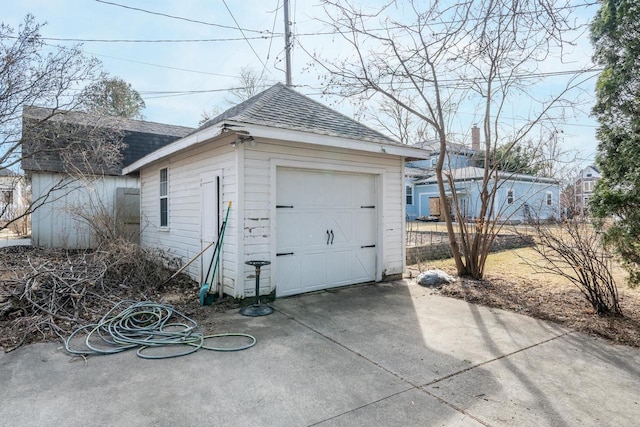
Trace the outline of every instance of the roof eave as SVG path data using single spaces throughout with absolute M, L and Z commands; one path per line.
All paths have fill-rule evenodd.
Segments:
M 243 133 L 248 136 L 270 139 L 299 142 L 331 147 L 343 148 L 402 157 L 409 157 L 421 159 L 429 159 L 429 154 L 422 149 L 401 145 L 379 142 L 365 141 L 295 130 L 225 120 L 212 126 L 207 127 L 174 142 L 142 158 L 122 170 L 124 175 L 136 171 L 149 164 L 165 158 L 173 154 L 221 135 L 226 130 Z
M 268 126 L 229 121 L 225 124 L 237 131 L 243 131 L 249 135 L 254 137 L 304 143 L 339 148 L 343 148 L 375 153 L 391 155 L 402 157 L 409 157 L 423 159 L 428 159 L 429 155 L 424 150 L 403 145 L 399 145 L 383 142 L 359 140 L 329 135 L 297 130 L 278 128 Z

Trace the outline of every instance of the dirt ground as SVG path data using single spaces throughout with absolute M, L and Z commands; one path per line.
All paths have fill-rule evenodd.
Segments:
M 216 302 L 211 306 L 201 307 L 198 300 L 200 285 L 183 274 L 165 285 L 161 285 L 173 271 L 142 263 L 125 248 L 118 256 L 105 258 L 97 254 L 40 249 L 27 247 L 0 248 L 0 349 L 6 352 L 28 343 L 59 340 L 81 326 L 96 322 L 118 302 L 126 298 L 139 301 L 149 300 L 173 305 L 177 310 L 197 321 L 202 331 L 208 334 L 226 332 L 220 330 L 214 313 L 238 307 L 236 302 L 228 298 Z M 533 317 L 553 321 L 573 329 L 606 338 L 616 343 L 640 347 L 640 288 L 631 289 L 624 282 L 624 272 L 618 266 L 614 272 L 617 279 L 623 314 L 622 318 L 598 317 L 575 286 L 549 274 L 536 273 L 522 261 L 536 255 L 530 248 L 491 254 L 487 263 L 485 281 L 459 279 L 453 284 L 434 289 L 434 293 L 488 306 L 509 310 Z M 451 259 L 408 266 L 408 277 L 415 277 L 419 272 L 432 268 L 440 268 L 454 275 L 455 269 Z M 99 267 L 108 264 L 110 268 Z
M 79 327 L 96 322 L 120 301 L 128 299 L 136 301 L 151 301 L 173 305 L 176 310 L 195 320 L 199 325 L 201 331 L 210 334 L 224 332 L 218 331 L 215 313 L 237 307 L 236 303 L 228 298 L 217 301 L 211 306 L 202 307 L 199 303 L 200 285 L 182 273 L 165 285 L 161 284 L 172 275 L 172 271 L 142 259 L 144 254 L 125 246 L 114 256 L 105 257 L 103 253 L 91 253 L 80 251 L 70 252 L 62 250 L 25 247 L 0 248 L 0 350 L 8 352 L 22 345 L 36 342 L 60 340 L 68 336 Z
M 458 278 L 455 283 L 432 289 L 435 294 L 466 300 L 471 303 L 508 310 L 533 317 L 558 323 L 575 330 L 605 338 L 615 343 L 640 347 L 640 288 L 630 288 L 626 283 L 626 273 L 618 266 L 614 266 L 614 275 L 617 283 L 623 317 L 599 317 L 577 288 L 565 279 L 546 273 L 537 273 L 524 261 L 537 256 L 533 250 L 525 248 L 490 255 L 487 263 L 485 279 L 481 281 Z M 453 260 L 442 260 L 409 266 L 407 275 L 414 277 L 421 272 L 433 268 L 439 268 L 454 276 L 456 271 Z

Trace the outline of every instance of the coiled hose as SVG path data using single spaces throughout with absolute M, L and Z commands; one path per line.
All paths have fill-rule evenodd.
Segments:
M 230 333 L 207 335 L 197 332 L 198 325 L 196 321 L 175 310 L 172 306 L 149 301 L 139 302 L 126 300 L 117 304 L 97 323 L 84 326 L 77 329 L 65 340 L 65 349 L 70 353 L 76 355 L 102 355 L 113 354 L 135 348 L 137 356 L 146 359 L 163 359 L 184 356 L 195 352 L 200 349 L 229 352 L 245 350 L 255 345 L 256 339 L 251 335 L 239 333 Z M 222 339 L 227 337 L 239 337 L 244 340 L 249 339 L 248 343 L 231 347 L 216 347 L 206 344 L 208 340 Z M 186 350 L 181 352 L 166 354 L 151 354 L 150 348 L 166 346 L 187 346 Z M 72 340 L 83 331 L 87 332 L 84 341 L 85 349 L 74 349 L 71 345 Z M 127 303 L 128 307 L 122 308 Z

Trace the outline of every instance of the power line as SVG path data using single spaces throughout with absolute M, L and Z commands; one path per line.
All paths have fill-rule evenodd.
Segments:
M 113 2 L 102 0 L 94 0 L 97 2 L 105 4 L 146 13 L 183 21 L 211 26 L 228 29 L 259 33 L 268 33 L 268 30 L 261 30 L 247 29 L 243 28 L 224 25 L 186 18 L 174 15 L 167 14 L 159 12 L 155 12 L 150 10 L 128 6 L 121 4 Z
M 237 76 L 225 74 L 215 73 L 199 70 L 194 70 L 151 63 L 122 58 L 117 57 L 109 55 L 101 54 L 84 50 L 78 49 L 79 50 L 86 54 L 108 58 L 125 62 L 129 62 L 154 67 L 174 70 L 206 75 L 209 75 L 223 77 L 237 78 Z M 55 44 L 47 43 L 43 43 L 48 46 L 66 50 L 71 50 L 71 48 Z
M 197 39 L 105 39 L 91 38 L 87 39 L 79 38 L 69 38 L 47 37 L 40 37 L 41 40 L 57 41 L 84 42 L 116 43 L 179 43 L 212 42 L 243 41 L 247 39 L 252 40 L 265 40 L 272 39 L 274 35 L 264 35 L 262 36 L 257 36 L 244 38 L 240 37 L 234 38 Z M 19 38 L 16 36 L 6 36 L 9 38 Z
M 278 14 L 278 10 L 280 9 L 280 0 L 278 0 L 277 3 L 276 8 L 274 12 L 274 19 L 272 27 L 271 35 L 268 48 L 267 55 L 265 60 L 265 64 L 260 74 L 259 80 L 261 80 L 263 76 L 267 66 L 266 64 L 267 64 L 270 58 L 270 54 L 274 37 L 274 32 Z
M 222 0 L 225 7 L 231 16 L 237 27 L 241 32 L 245 40 L 257 58 L 263 66 L 265 68 L 266 68 L 266 64 L 262 60 L 258 54 L 255 50 L 250 42 L 245 35 L 243 30 L 240 26 L 238 22 L 232 12 L 228 6 L 226 2 L 226 0 Z

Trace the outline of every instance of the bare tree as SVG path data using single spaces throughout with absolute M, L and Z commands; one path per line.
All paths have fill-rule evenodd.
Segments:
M 482 279 L 486 258 L 501 225 L 496 198 L 504 178 L 496 166 L 484 168 L 484 174 L 481 178 L 479 214 L 474 225 L 467 224 L 451 176 L 445 168 L 445 161 L 452 134 L 452 124 L 461 105 L 474 109 L 484 137 L 485 159 L 493 158 L 499 145 L 508 150 L 528 137 L 531 132 L 548 124 L 567 107 L 572 107 L 566 96 L 582 83 L 580 76 L 574 76 L 558 91 L 546 99 L 537 99 L 528 91 L 540 63 L 551 58 L 552 49 L 561 50 L 568 42 L 565 38 L 572 25 L 569 15 L 572 8 L 557 7 L 552 0 L 527 0 L 519 2 L 504 0 L 482 0 L 452 3 L 448 2 L 392 1 L 374 12 L 363 12 L 346 0 L 324 0 L 324 6 L 328 17 L 326 22 L 349 46 L 349 57 L 338 61 L 314 56 L 314 66 L 323 68 L 328 74 L 325 93 L 343 96 L 379 96 L 396 104 L 433 130 L 439 142 L 439 157 L 435 170 L 442 207 L 447 205 L 450 192 L 454 213 L 446 209 L 442 211 L 458 273 Z M 505 132 L 503 115 L 508 105 L 519 97 L 534 105 L 523 125 Z
M 120 145 L 117 132 L 106 135 L 100 125 L 105 122 L 101 116 L 75 126 L 64 125 L 63 117 L 83 104 L 84 98 L 82 87 L 101 79 L 100 62 L 95 59 L 84 56 L 78 47 L 68 48 L 47 46 L 40 34 L 41 27 L 32 15 L 27 15 L 17 31 L 5 24 L 0 24 L 0 169 L 15 170 L 20 166 L 53 157 L 63 159 L 68 166 L 77 165 L 80 158 L 87 159 L 91 165 L 100 165 L 99 168 L 110 167 L 119 161 Z M 44 203 L 51 201 L 55 193 L 65 189 L 71 190 L 75 184 L 75 178 L 70 174 L 59 180 L 47 193 L 36 196 L 22 213 L 0 227 L 5 228 L 27 216 Z M 23 113 L 36 105 L 47 106 L 46 112 L 23 120 Z M 30 128 L 23 133 L 23 124 L 28 122 Z
M 264 78 L 254 69 L 248 66 L 246 66 L 241 68 L 240 73 L 237 79 L 236 87 L 229 89 L 232 98 L 227 99 L 227 103 L 234 105 L 244 101 L 256 95 L 264 90 L 268 85 Z
M 422 122 L 399 104 L 394 102 L 387 98 L 384 98 L 379 101 L 374 109 L 370 110 L 365 107 L 363 116 L 370 118 L 380 128 L 403 144 L 409 144 L 419 142 L 424 142 L 426 139 L 426 127 L 424 122 Z
M 268 86 L 267 82 L 262 76 L 258 74 L 256 70 L 248 66 L 241 68 L 235 87 L 229 89 L 230 98 L 225 98 L 226 105 L 233 106 L 245 101 L 263 91 Z M 209 110 L 204 110 L 201 114 L 201 116 L 197 126 L 201 126 L 218 116 L 224 110 L 218 107 L 214 107 Z

